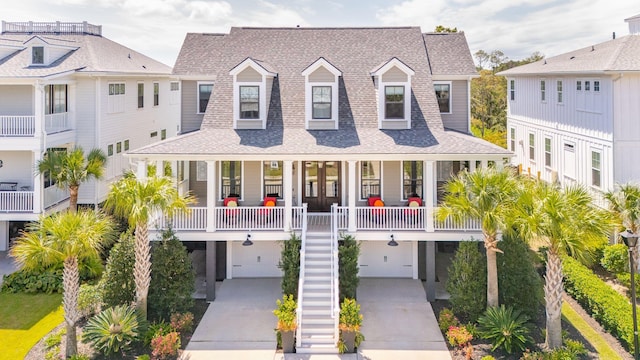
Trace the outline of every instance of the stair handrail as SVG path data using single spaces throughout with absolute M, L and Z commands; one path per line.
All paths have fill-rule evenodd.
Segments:
M 340 309 L 339 304 L 339 274 L 338 251 L 338 204 L 334 203 L 331 208 L 331 254 L 332 252 L 331 270 L 333 286 L 331 286 L 331 303 L 332 313 L 331 315 L 334 320 L 334 346 L 338 346 L 339 336 L 339 313 Z
M 305 254 L 307 230 L 307 203 L 302 203 L 302 219 L 301 238 L 300 261 L 300 267 L 298 287 L 298 293 L 296 315 L 297 320 L 296 335 L 296 344 L 297 348 L 301 348 L 302 344 L 302 315 L 303 291 L 305 272 Z

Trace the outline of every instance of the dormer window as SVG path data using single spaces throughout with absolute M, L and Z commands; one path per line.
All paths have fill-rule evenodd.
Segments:
M 305 106 L 306 128 L 314 130 L 319 129 L 338 129 L 338 120 L 339 116 L 338 107 L 338 89 L 339 77 L 343 74 L 339 70 L 328 61 L 321 57 L 305 69 L 302 73 L 305 78 Z
M 378 121 L 380 129 L 411 129 L 411 77 L 416 73 L 405 64 L 396 58 L 392 59 L 380 65 L 371 72 L 378 95 Z
M 267 106 L 273 84 L 273 80 L 277 75 L 268 64 L 251 58 L 247 58 L 231 70 L 229 74 L 233 76 L 234 80 L 234 129 L 265 129 L 268 110 Z
M 44 47 L 42 46 L 36 46 L 32 47 L 32 64 L 37 65 L 43 65 L 44 63 Z

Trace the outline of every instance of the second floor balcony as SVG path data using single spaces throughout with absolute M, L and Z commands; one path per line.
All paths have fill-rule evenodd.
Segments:
M 36 133 L 36 116 L 0 115 L 0 137 L 34 137 Z M 46 134 L 53 134 L 62 132 L 72 130 L 71 120 L 68 112 L 62 113 L 50 114 L 44 115 L 44 122 L 42 125 L 42 132 Z

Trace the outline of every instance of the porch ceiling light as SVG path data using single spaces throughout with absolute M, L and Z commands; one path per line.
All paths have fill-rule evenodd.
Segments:
M 241 244 L 244 246 L 249 246 L 253 245 L 253 242 L 249 239 L 251 238 L 251 234 L 247 234 L 246 240 Z
M 394 236 L 392 233 L 390 236 L 390 241 L 386 244 L 389 246 L 395 247 L 398 246 L 398 243 L 395 241 Z

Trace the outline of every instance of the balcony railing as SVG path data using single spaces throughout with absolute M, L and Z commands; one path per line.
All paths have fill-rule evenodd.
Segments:
M 3 116 L 0 116 L 0 136 L 5 137 L 32 137 L 35 133 L 35 116 L 20 116 L 7 115 Z M 55 114 L 49 114 L 44 117 L 45 126 L 44 131 L 48 134 L 52 134 L 61 132 L 71 130 L 71 126 L 68 113 L 57 113 Z
M 426 231 L 428 213 L 426 207 L 370 207 L 356 207 L 356 230 L 361 231 L 388 231 L 392 230 L 419 231 Z M 216 231 L 251 230 L 285 230 L 285 208 L 280 206 L 274 207 L 252 206 L 230 207 L 216 207 L 214 214 Z M 203 207 L 191 207 L 189 212 L 177 211 L 171 219 L 160 216 L 151 226 L 155 228 L 166 228 L 170 226 L 175 230 L 182 231 L 207 231 L 207 209 Z M 436 220 L 433 214 L 433 225 L 434 231 L 481 231 L 480 222 L 473 220 L 466 220 L 461 223 L 456 223 L 450 219 L 441 222 Z M 349 207 L 341 206 L 336 209 L 337 228 L 343 232 L 349 228 Z M 302 228 L 304 213 L 301 206 L 293 207 L 291 221 L 291 228 L 298 231 Z M 437 209 L 433 209 L 435 214 Z
M 66 200 L 70 198 L 69 191 L 65 189 L 61 189 L 55 186 L 51 186 L 44 189 L 43 192 L 43 197 L 44 207 L 47 208 L 61 203 Z
M 4 213 L 11 212 L 33 212 L 33 191 L 0 191 L 0 212 Z
M 31 22 L 10 22 L 2 21 L 2 33 L 43 33 L 66 34 L 88 34 L 101 36 L 101 26 L 90 24 L 87 22 L 76 23 L 72 22 Z

